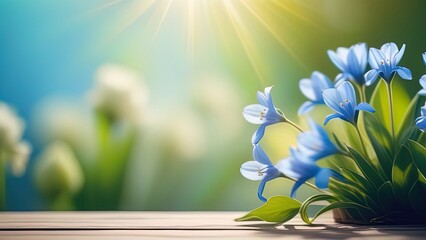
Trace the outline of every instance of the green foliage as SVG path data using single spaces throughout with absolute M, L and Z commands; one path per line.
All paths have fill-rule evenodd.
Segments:
M 415 182 L 417 181 L 418 177 L 418 172 L 412 160 L 411 154 L 409 150 L 404 146 L 402 146 L 395 159 L 392 169 L 392 180 L 393 188 L 395 195 L 403 205 L 409 205 L 408 199 L 408 195 L 410 190 Z
M 298 213 L 301 206 L 300 202 L 287 196 L 274 196 L 270 198 L 265 204 L 260 207 L 255 209 L 244 216 L 240 218 L 236 219 L 236 221 L 247 221 L 260 220 L 268 222 L 272 222 L 283 223 L 293 218 Z
M 414 162 L 417 168 L 423 176 L 425 179 L 426 175 L 426 148 L 421 145 L 421 144 L 416 142 L 412 140 L 408 140 L 407 143 L 410 149 L 413 159 Z
M 425 103 L 426 97 L 415 96 L 412 100 L 398 81 L 392 81 L 390 90 L 394 100 L 388 95 L 388 87 L 386 82 L 382 80 L 377 85 L 370 99 L 370 103 L 377 111 L 373 114 L 362 114 L 355 128 L 351 125 L 347 124 L 341 128 L 335 128 L 330 134 L 341 155 L 328 158 L 329 163 L 343 178 L 330 178 L 327 192 L 309 197 L 301 204 L 299 212 L 302 219 L 305 223 L 310 224 L 320 215 L 333 209 L 340 209 L 339 211 L 352 218 L 352 222 L 367 224 L 400 223 L 425 223 L 426 205 L 424 201 L 426 197 L 426 134 L 421 134 L 414 121 L 420 114 L 420 107 Z M 319 201 L 325 201 L 329 203 L 319 210 L 312 219 L 308 217 L 308 209 L 311 204 Z M 264 219 L 268 216 L 256 217 L 247 214 L 244 219 Z M 296 214 L 292 210 L 291 217 L 280 214 L 280 219 L 288 220 Z M 393 109 L 393 116 L 390 116 L 390 109 L 391 105 Z M 352 130 L 359 130 L 359 135 Z
M 374 167 L 372 163 L 368 161 L 359 153 L 355 150 L 351 148 L 349 148 L 350 153 L 352 157 L 356 163 L 359 168 L 359 170 L 363 173 L 364 177 L 370 181 L 372 185 L 376 187 L 376 188 L 380 187 L 384 180 L 382 177 L 380 172 Z

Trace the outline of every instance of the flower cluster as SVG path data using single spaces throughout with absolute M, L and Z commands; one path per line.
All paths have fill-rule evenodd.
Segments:
M 258 104 L 253 104 L 244 108 L 243 115 L 248 122 L 261 125 L 252 136 L 253 152 L 253 160 L 242 164 L 240 171 L 242 175 L 248 179 L 261 181 L 258 190 L 258 198 L 264 202 L 269 201 L 262 194 L 267 182 L 279 177 L 287 178 L 295 182 L 289 196 L 294 199 L 300 186 L 306 184 L 319 190 L 325 190 L 327 194 L 318 198 L 332 202 L 338 202 L 336 206 L 352 208 L 369 209 L 363 219 L 376 217 L 381 212 L 371 208 L 371 202 L 365 205 L 365 201 L 375 201 L 375 196 L 359 203 L 347 196 L 344 189 L 329 188 L 330 179 L 334 178 L 336 183 L 352 185 L 358 188 L 367 182 L 373 186 L 380 186 L 386 184 L 389 177 L 390 184 L 398 184 L 397 172 L 403 167 L 397 165 L 407 148 L 415 162 L 417 158 L 423 158 L 426 151 L 425 144 L 418 144 L 425 139 L 421 133 L 426 131 L 426 104 L 419 109 L 414 109 L 426 94 L 426 75 L 422 76 L 419 81 L 422 88 L 406 113 L 408 117 L 412 111 L 416 118 L 406 122 L 398 129 L 395 125 L 392 92 L 391 84 L 395 74 L 406 81 L 413 78 L 410 69 L 398 65 L 405 51 L 405 44 L 399 50 L 395 43 L 386 43 L 380 49 L 372 48 L 368 49 L 366 43 L 360 43 L 347 48 L 339 48 L 335 51 L 329 50 L 328 55 L 333 63 L 341 72 L 336 76 L 334 83 L 324 74 L 315 70 L 309 78 L 300 80 L 299 86 L 301 91 L 309 100 L 302 104 L 298 111 L 299 115 L 303 116 L 319 105 L 325 105 L 333 112 L 324 118 L 323 126 L 333 119 L 340 119 L 348 123 L 347 128 L 351 127 L 357 132 L 358 144 L 344 143 L 337 136 L 333 142 L 325 128 L 308 118 L 310 130 L 304 131 L 296 124 L 287 118 L 273 103 L 271 92 L 272 87 L 265 88 L 264 92 L 257 92 Z M 297 145 L 290 147 L 290 155 L 274 164 L 260 145 L 267 126 L 279 123 L 288 123 L 300 131 L 297 140 Z M 346 168 L 343 163 L 330 168 L 319 166 L 318 161 L 338 156 L 355 161 L 355 169 Z M 377 85 L 369 104 L 364 87 L 373 85 L 379 77 L 384 80 Z M 377 159 L 381 165 L 386 159 L 390 159 L 390 166 L 375 166 Z M 390 146 L 384 139 L 380 134 L 387 134 L 392 138 Z M 380 100 L 379 113 L 373 106 Z M 415 125 L 420 131 L 412 131 L 410 125 Z M 382 92 L 387 93 L 387 102 L 383 102 L 384 97 Z M 423 60 L 426 66 L 426 53 L 423 53 Z M 309 205 L 312 201 L 308 199 L 303 204 Z M 386 119 L 386 123 L 382 123 L 376 119 Z M 306 181 L 314 178 L 314 185 Z M 387 112 L 383 112 L 383 106 L 388 106 Z M 360 192 L 368 197 L 370 193 Z M 270 218 L 256 216 L 264 220 Z M 367 63 L 371 68 L 367 72 Z M 378 91 L 384 86 L 385 91 Z M 367 112 L 360 116 L 360 111 Z M 361 101 L 357 102 L 357 94 Z M 375 123 L 377 126 L 367 126 Z M 308 217 L 306 222 L 310 222 Z
M 28 142 L 21 140 L 24 130 L 24 123 L 22 119 L 16 115 L 16 114 L 7 104 L 0 102 L 0 164 L 4 164 L 4 162 L 9 162 L 12 172 L 15 176 L 20 176 L 24 174 L 26 167 L 29 155 L 31 151 L 31 147 Z

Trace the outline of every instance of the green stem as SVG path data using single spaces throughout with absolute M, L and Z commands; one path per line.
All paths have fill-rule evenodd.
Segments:
M 312 188 L 313 188 L 313 189 L 323 193 L 326 193 L 326 191 L 325 191 L 321 189 L 320 189 L 313 184 L 309 182 L 307 182 L 303 183 Z
M 368 156 L 368 152 L 366 148 L 365 144 L 360 131 L 358 126 L 354 124 L 353 126 L 355 127 L 357 133 L 360 140 L 360 142 L 362 146 L 365 158 L 366 157 Z
M 392 141 L 393 146 L 395 142 L 395 135 L 394 122 L 393 115 L 394 117 L 393 110 L 393 99 L 391 87 L 391 84 L 386 82 L 387 89 L 388 95 L 389 110 L 390 114 L 389 116 L 390 118 L 391 131 Z
M 367 102 L 366 95 L 366 87 L 364 83 L 362 86 L 361 84 L 361 101 L 363 102 Z
M 323 193 L 325 193 L 327 192 L 323 190 L 318 188 L 318 187 L 313 184 L 309 182 L 305 182 L 304 184 L 305 184 L 313 189 Z M 285 177 L 295 182 L 297 182 L 297 180 L 293 178 L 286 176 Z
M 303 131 L 298 125 L 293 122 L 289 120 L 287 120 L 287 124 L 288 123 L 302 133 L 303 133 Z
M 356 87 L 360 97 L 360 102 L 364 102 L 366 101 L 365 92 L 365 85 L 359 85 L 358 83 L 354 83 L 356 84 L 352 84 Z
M 419 143 L 424 142 L 425 139 L 426 141 L 426 136 L 425 132 L 421 131 L 420 136 L 419 134 L 418 141 Z

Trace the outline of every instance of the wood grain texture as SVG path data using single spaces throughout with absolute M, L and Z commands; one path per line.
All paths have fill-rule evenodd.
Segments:
M 295 219 L 285 224 L 271 224 L 260 222 L 236 222 L 232 220 L 245 214 L 241 212 L 14 212 L 10 213 L 0 213 L 0 239 L 88 239 L 188 239 L 255 239 L 282 238 L 290 240 L 305 239 L 383 239 L 391 240 L 410 239 L 426 239 L 426 226 L 363 226 L 335 224 L 330 214 L 326 214 L 318 219 L 314 225 L 308 226 L 299 219 Z

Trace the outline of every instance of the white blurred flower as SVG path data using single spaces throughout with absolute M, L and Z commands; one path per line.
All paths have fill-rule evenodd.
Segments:
M 66 142 L 77 152 L 79 156 L 84 156 L 85 158 L 80 160 L 91 160 L 96 151 L 95 140 L 95 134 L 94 123 L 92 113 L 89 108 L 84 105 L 84 101 L 81 99 L 66 98 L 57 96 L 50 96 L 41 101 L 34 109 L 32 116 L 32 128 L 39 141 L 45 144 L 59 140 Z
M 47 147 L 37 159 L 35 164 L 35 176 L 36 184 L 40 191 L 48 198 L 54 198 L 64 194 L 74 195 L 80 191 L 84 183 L 84 178 L 83 171 L 79 163 L 79 162 L 71 148 L 65 143 L 60 141 L 56 141 L 47 146 Z
M 146 123 L 146 134 L 151 135 L 149 141 L 153 142 L 157 141 L 161 152 L 170 151 L 175 158 L 181 160 L 187 160 L 192 161 L 201 159 L 206 150 L 208 139 L 207 130 L 200 117 L 200 116 L 190 109 L 182 106 L 178 106 L 172 110 L 159 107 L 154 107 L 151 111 Z
M 193 92 L 197 104 L 200 104 L 202 108 L 206 113 L 203 115 L 213 120 L 212 122 L 218 130 L 217 133 L 221 133 L 219 137 L 221 140 L 226 139 L 231 140 L 235 138 L 240 132 L 244 123 L 244 120 L 241 116 L 241 112 L 244 105 L 241 102 L 241 98 L 238 90 L 229 79 L 212 76 L 205 76 L 199 79 L 198 79 Z
M 31 151 L 30 145 L 28 143 L 21 141 L 21 139 L 24 129 L 24 123 L 22 119 L 18 117 L 14 111 L 10 107 L 4 103 L 0 103 L 0 160 L 10 162 L 12 173 L 16 176 L 20 176 L 24 174 L 28 159 L 28 157 Z
M 196 160 L 201 158 L 205 152 L 207 143 L 207 135 L 206 130 L 203 124 L 199 118 L 196 114 L 190 111 L 186 110 L 181 110 L 178 114 L 174 114 L 173 120 L 171 122 L 167 123 L 165 128 L 167 133 L 166 137 L 167 137 L 171 146 L 175 153 L 183 159 L 188 160 Z
M 94 108 L 105 113 L 108 117 L 114 121 L 123 121 L 135 124 L 140 123 L 146 105 L 148 100 L 148 90 L 138 75 L 134 72 L 122 66 L 113 64 L 105 64 L 99 68 L 96 74 L 96 80 L 94 88 L 89 94 L 89 99 Z

